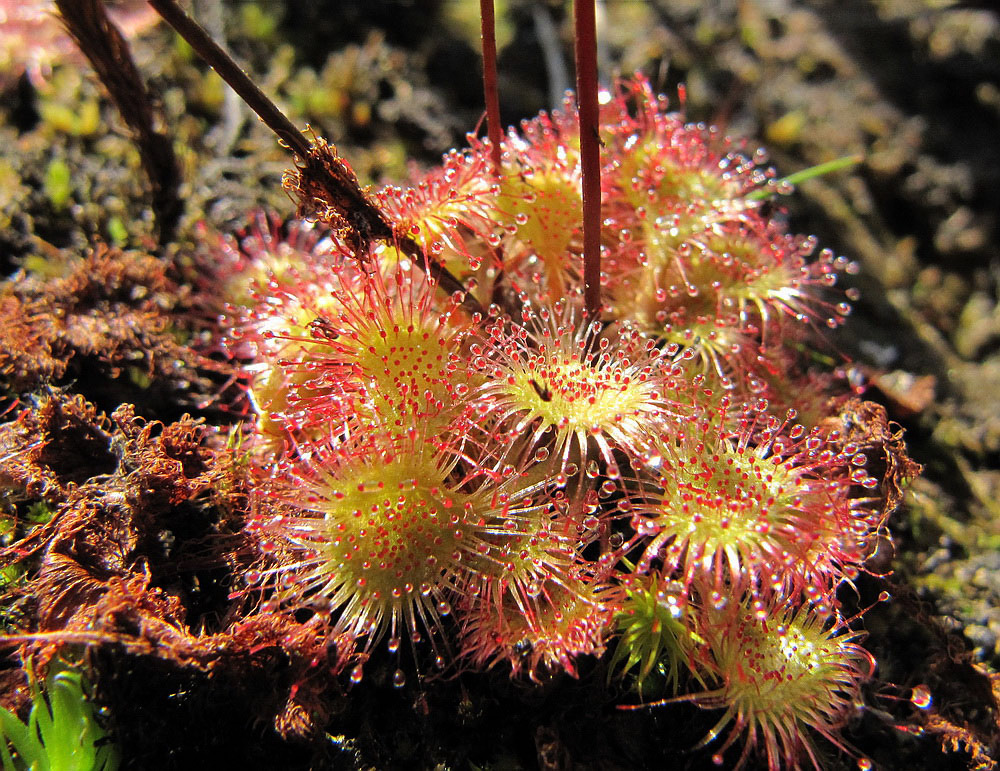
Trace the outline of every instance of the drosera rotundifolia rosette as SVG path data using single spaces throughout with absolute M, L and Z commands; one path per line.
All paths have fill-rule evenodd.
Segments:
M 726 711 L 709 738 L 724 734 L 721 752 L 742 740 L 741 765 L 759 750 L 771 767 L 818 764 L 817 737 L 844 749 L 839 733 L 873 664 L 860 643 L 859 618 L 845 619 L 835 591 L 857 576 L 882 540 L 899 479 L 886 477 L 911 465 L 884 459 L 899 450 L 880 412 L 868 427 L 841 419 L 860 403 L 838 379 L 812 369 L 808 354 L 851 310 L 834 283 L 852 265 L 785 229 L 773 197 L 782 187 L 762 153 L 748 154 L 713 128 L 683 122 L 639 75 L 601 94 L 601 315 L 590 319 L 584 305 L 578 124 L 574 102 L 508 131 L 495 173 L 487 140 L 475 139 L 405 187 L 389 186 L 372 197 L 397 234 L 404 234 L 466 288 L 449 293 L 392 241 L 364 245 L 322 225 L 289 224 L 289 230 L 320 229 L 290 256 L 271 239 L 248 236 L 227 265 L 223 344 L 242 363 L 255 418 L 248 445 L 257 480 L 249 529 L 260 553 L 246 586 L 268 612 L 311 611 L 349 652 L 338 659 L 355 683 L 364 677 L 364 662 L 383 644 L 396 656 L 398 686 L 415 670 L 398 652 L 409 648 L 421 673 L 504 666 L 537 680 L 562 670 L 575 675 L 577 658 L 614 648 L 615 673 L 635 684 L 658 670 L 680 691 L 672 698 Z

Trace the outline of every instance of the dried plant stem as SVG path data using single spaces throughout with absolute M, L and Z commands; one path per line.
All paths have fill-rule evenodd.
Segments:
M 206 31 L 172 0 L 148 0 L 150 4 L 180 35 L 226 82 L 254 111 L 260 118 L 289 148 L 303 159 L 309 156 L 310 144 L 303 135 L 276 106 L 254 83 L 221 47 L 210 37 Z
M 600 152 L 597 67 L 595 0 L 574 0 L 575 31 L 575 50 L 582 175 L 583 218 L 584 300 L 588 318 L 594 320 L 599 318 L 602 305 L 600 285 L 601 266 L 600 261 L 601 194 L 600 181 Z
M 172 0 L 149 0 L 150 4 L 226 82 L 297 157 L 299 165 L 298 177 L 285 185 L 299 196 L 300 210 L 312 208 L 325 220 L 349 230 L 348 238 L 360 258 L 364 257 L 372 240 L 392 242 L 449 293 L 461 293 L 464 305 L 471 313 L 483 313 L 482 307 L 443 265 L 427 258 L 419 244 L 408 235 L 395 232 L 380 210 L 365 196 L 352 170 L 336 153 L 330 144 L 321 139 L 310 142 L 201 26 Z
M 497 54 L 495 32 L 495 16 L 493 0 L 480 0 L 484 95 L 487 120 L 487 131 L 491 146 L 491 156 L 495 173 L 499 175 L 501 171 L 501 142 L 502 134 L 497 79 Z
M 68 31 L 89 61 L 133 135 L 142 163 L 153 190 L 152 202 L 160 243 L 165 244 L 171 240 L 182 209 L 178 191 L 180 171 L 170 138 L 162 128 L 164 122 L 154 109 L 155 102 L 136 66 L 125 38 L 108 16 L 101 0 L 56 0 L 56 5 Z

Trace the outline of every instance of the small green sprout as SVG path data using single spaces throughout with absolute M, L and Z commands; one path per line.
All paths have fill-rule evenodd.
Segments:
M 671 591 L 670 583 L 653 574 L 633 574 L 624 586 L 625 598 L 615 620 L 620 636 L 609 667 L 609 675 L 617 674 L 623 677 L 634 669 L 636 684 L 640 692 L 656 678 L 660 680 L 664 687 L 676 692 L 681 672 L 681 665 L 688 666 L 691 651 L 700 640 L 685 622 L 686 604 L 681 591 Z
M 33 705 L 26 725 L 8 710 L 0 708 L 0 756 L 4 771 L 91 771 L 114 771 L 120 765 L 117 750 L 108 740 L 106 732 L 96 721 L 94 707 L 88 701 L 84 692 L 81 672 L 69 669 L 50 673 L 45 682 L 44 692 L 38 681 L 29 673 Z

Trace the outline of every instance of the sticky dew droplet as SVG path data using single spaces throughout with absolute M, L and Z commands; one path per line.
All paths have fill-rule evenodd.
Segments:
M 930 690 L 925 684 L 916 685 L 912 690 L 910 700 L 913 705 L 919 709 L 925 710 L 931 707 L 932 703 L 932 698 Z

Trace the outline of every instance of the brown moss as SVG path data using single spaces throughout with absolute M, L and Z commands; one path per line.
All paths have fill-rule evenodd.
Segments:
M 164 425 L 158 421 L 149 422 L 136 415 L 134 406 L 126 404 L 118 408 L 112 416 L 119 429 L 112 445 L 130 479 L 128 495 L 130 504 L 137 508 L 141 506 L 153 508 L 176 504 L 191 499 L 210 488 L 218 474 L 214 463 L 215 453 L 203 444 L 205 428 L 202 423 L 187 416 L 169 425 Z
M 106 417 L 81 398 L 52 393 L 0 428 L 0 447 L 6 449 L 0 467 L 0 481 L 15 498 L 44 497 L 57 505 L 53 518 L 0 551 L 0 565 L 20 562 L 29 569 L 27 582 L 9 590 L 4 604 L 18 608 L 19 631 L 4 640 L 41 667 L 59 651 L 82 649 L 96 668 L 101 701 L 112 709 L 116 736 L 128 756 L 140 758 L 146 747 L 172 746 L 177 735 L 202 735 L 213 722 L 205 717 L 221 704 L 236 700 L 225 737 L 191 743 L 191 747 L 231 746 L 231 731 L 242 731 L 259 742 L 310 736 L 327 721 L 334 674 L 342 669 L 353 649 L 331 635 L 317 616 L 305 624 L 291 615 L 255 611 L 239 592 L 232 593 L 233 573 L 243 562 L 242 518 L 247 483 L 231 453 L 216 448 L 214 435 L 201 422 L 187 416 L 171 423 L 145 420 L 127 403 Z M 175 710 L 174 694 L 197 681 L 186 710 Z M 136 672 L 138 680 L 122 680 L 121 672 Z M 157 758 L 146 758 L 144 768 L 157 767 Z
M 898 508 L 903 498 L 906 485 L 920 473 L 922 467 L 910 458 L 906 451 L 902 428 L 889 420 L 886 408 L 876 402 L 857 399 L 850 399 L 843 405 L 838 414 L 824 422 L 824 428 L 840 431 L 840 445 L 855 445 L 857 452 L 864 453 L 867 458 L 866 468 L 870 469 L 873 476 L 880 480 L 875 507 L 887 516 Z
M 143 252 L 124 251 L 98 243 L 81 259 L 72 262 L 65 276 L 47 279 L 22 271 L 0 286 L 0 382 L 9 393 L 22 394 L 47 385 L 60 385 L 75 379 L 77 388 L 86 393 L 91 400 L 113 406 L 129 398 L 138 398 L 148 382 L 154 384 L 157 394 L 165 391 L 203 393 L 212 389 L 207 372 L 223 372 L 225 366 L 202 357 L 178 341 L 186 334 L 181 326 L 187 293 L 168 278 L 165 263 Z M 120 377 L 126 372 L 132 380 Z
M 26 499 L 40 499 L 52 504 L 64 500 L 71 485 L 81 483 L 95 475 L 112 471 L 116 465 L 110 451 L 107 418 L 81 397 L 53 392 L 38 399 L 33 407 L 22 410 L 16 419 L 0 426 L 0 489 L 14 492 L 16 497 Z

